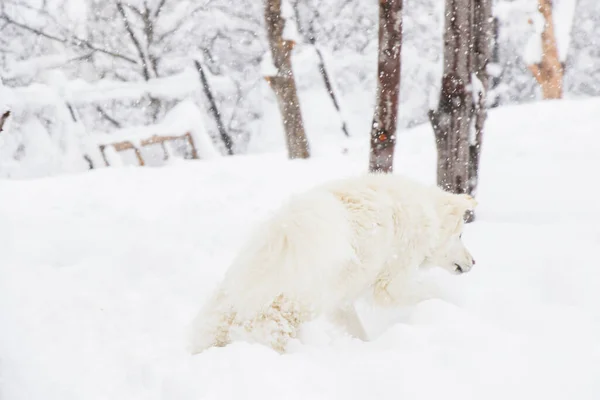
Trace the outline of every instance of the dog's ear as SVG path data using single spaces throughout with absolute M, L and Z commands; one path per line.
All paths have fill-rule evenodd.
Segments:
M 460 194 L 458 195 L 454 195 L 459 198 L 461 203 L 464 210 L 464 212 L 471 211 L 472 211 L 477 207 L 478 203 L 476 199 L 470 195 L 466 194 Z
M 478 203 L 476 199 L 470 195 L 466 194 L 461 194 L 462 199 L 464 204 L 463 205 L 464 212 L 463 213 L 463 218 L 465 222 L 472 219 L 474 210 L 477 207 Z
M 455 194 L 446 192 L 446 204 L 451 210 L 450 212 L 454 214 L 461 215 L 468 211 L 473 211 L 476 207 L 478 203 L 471 195 L 465 194 Z
M 446 192 L 445 207 L 445 218 L 447 226 L 453 233 L 458 233 L 462 228 L 467 212 L 472 211 L 476 208 L 477 202 L 473 197 L 467 194 L 455 194 Z

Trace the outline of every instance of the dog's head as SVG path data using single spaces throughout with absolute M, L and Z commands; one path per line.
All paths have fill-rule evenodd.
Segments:
M 474 259 L 462 241 L 462 235 L 465 222 L 464 219 L 467 212 L 473 211 L 477 204 L 476 200 L 468 195 L 458 195 L 444 192 L 438 206 L 438 216 L 440 219 L 440 226 L 438 239 L 428 258 L 425 261 L 424 265 L 433 265 L 441 267 L 451 272 L 460 274 L 468 272 L 476 264 Z

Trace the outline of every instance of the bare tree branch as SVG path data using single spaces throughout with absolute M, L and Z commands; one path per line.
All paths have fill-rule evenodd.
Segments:
M 332 80 L 329 75 L 322 52 L 316 44 L 317 40 L 314 27 L 314 21 L 320 19 L 320 14 L 318 8 L 312 9 L 312 16 L 308 22 L 308 26 L 305 27 L 301 18 L 298 0 L 297 0 L 292 3 L 292 7 L 294 14 L 297 28 L 299 33 L 314 49 L 319 59 L 318 68 L 323 80 L 324 85 L 340 118 L 342 131 L 346 137 L 350 137 L 345 120 L 342 115 L 340 104 L 335 93 Z
M 169 30 L 157 36 L 156 43 L 160 43 L 167 38 L 177 32 L 180 31 L 181 23 L 180 23 L 176 25 L 176 26 Z
M 164 7 L 166 2 L 166 0 L 161 0 L 157 7 L 157 8 L 154 13 L 154 17 L 155 19 L 158 18 Z
M 123 7 L 125 7 L 129 9 L 134 13 L 136 14 L 141 18 L 145 17 L 144 16 L 142 10 L 131 4 L 125 3 L 127 4 L 123 4 Z
M 146 1 L 144 3 L 144 10 L 142 13 L 141 17 L 144 24 L 144 33 L 146 37 L 146 54 L 148 58 L 153 72 L 155 77 L 159 76 L 158 70 L 158 66 L 159 58 L 158 58 L 152 54 L 151 47 L 154 42 L 154 28 L 156 21 L 151 18 L 152 13 Z
M 197 70 L 199 74 L 202 86 L 206 97 L 209 102 L 210 106 L 210 110 L 213 115 L 215 119 L 220 136 L 226 148 L 228 155 L 233 155 L 234 151 L 233 147 L 234 145 L 233 141 L 225 129 L 223 122 L 211 89 L 205 73 L 204 72 L 202 65 L 198 60 L 195 60 L 194 63 Z
M 83 47 L 89 50 L 102 53 L 128 62 L 128 63 L 137 64 L 138 62 L 133 59 L 123 55 L 100 47 L 84 39 L 74 36 L 70 38 L 66 38 L 53 35 L 42 30 L 16 21 L 6 14 L 0 14 L 0 20 L 3 20 L 7 23 L 45 38 L 51 40 L 62 43 L 66 45 L 73 45 L 77 47 Z
M 58 37 L 40 30 L 36 28 L 20 23 L 14 20 L 5 14 L 1 14 L 0 18 L 9 24 L 43 37 L 52 40 L 67 44 L 67 39 Z
M 138 57 L 140 58 L 142 68 L 142 72 L 145 80 L 148 81 L 150 78 L 150 74 L 147 63 L 141 43 L 136 36 L 131 26 L 123 5 L 121 1 L 117 1 L 116 4 L 117 9 L 121 15 L 126 29 L 130 38 L 134 45 L 138 53 Z
M 101 116 L 105 119 L 112 125 L 117 128 L 121 128 L 122 126 L 119 122 L 107 113 L 100 105 L 96 106 L 96 109 Z

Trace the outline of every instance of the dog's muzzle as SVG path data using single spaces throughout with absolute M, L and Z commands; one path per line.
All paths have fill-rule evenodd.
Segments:
M 472 260 L 472 264 L 469 266 L 461 266 L 460 264 L 456 263 L 454 264 L 456 268 L 455 267 L 455 272 L 458 274 L 462 274 L 470 271 L 475 264 L 475 260 L 473 258 Z

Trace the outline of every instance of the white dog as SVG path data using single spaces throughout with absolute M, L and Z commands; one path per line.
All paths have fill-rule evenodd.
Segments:
M 210 347 L 223 346 L 238 338 L 263 343 L 282 353 L 289 339 L 295 337 L 301 324 L 322 315 L 344 325 L 352 335 L 365 339 L 365 335 L 353 305 L 354 301 L 367 294 L 379 305 L 395 305 L 411 276 L 419 267 L 438 266 L 455 273 L 468 272 L 474 264 L 474 260 L 461 241 L 464 213 L 477 205 L 471 196 L 450 194 L 434 186 L 426 186 L 401 176 L 390 174 L 369 174 L 358 177 L 335 181 L 295 196 L 271 218 L 258 227 L 232 264 L 220 286 L 198 314 L 192 326 L 191 351 L 195 355 Z

